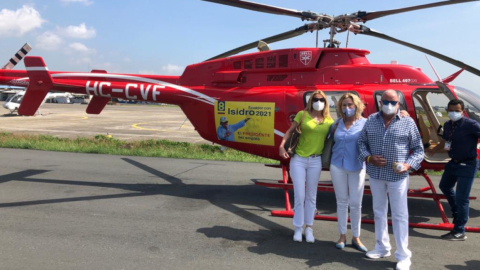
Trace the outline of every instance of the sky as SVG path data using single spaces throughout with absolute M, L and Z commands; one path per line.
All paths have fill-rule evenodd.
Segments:
M 84 72 L 94 69 L 103 69 L 110 73 L 181 75 L 186 66 L 200 62 L 236 47 L 302 26 L 304 22 L 297 18 L 263 13 L 197 0 L 138 0 L 134 1 L 116 0 L 1 0 L 0 5 L 0 66 L 4 65 L 24 43 L 28 42 L 33 48 L 29 55 L 42 56 L 50 70 Z M 391 36 L 435 51 L 480 69 L 480 29 L 477 24 L 480 10 L 480 1 L 393 15 L 366 22 L 368 27 Z M 298 10 L 307 10 L 333 15 L 351 13 L 359 11 L 378 11 L 430 3 L 435 1 L 415 0 L 365 1 L 341 0 L 334 1 L 316 0 L 256 0 L 260 3 Z M 371 53 L 368 57 L 371 63 L 380 64 L 395 60 L 399 63 L 421 68 L 423 72 L 433 80 L 437 80 L 423 53 L 391 42 L 366 36 L 350 34 L 349 47 L 369 50 Z M 270 49 L 279 49 L 301 47 L 315 47 L 315 34 L 307 33 L 299 37 L 271 44 Z M 480 77 L 464 71 L 452 84 L 480 92 Z M 460 69 L 433 57 L 429 57 L 442 79 Z M 336 36 L 344 48 L 347 35 L 343 33 Z M 324 30 L 319 33 L 319 40 L 328 39 L 328 31 Z M 23 61 L 14 69 L 24 69 Z

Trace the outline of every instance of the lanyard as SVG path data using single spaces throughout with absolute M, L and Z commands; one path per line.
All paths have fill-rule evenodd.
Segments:
M 460 124 L 458 123 L 454 128 L 454 124 L 452 122 L 452 125 L 450 129 L 449 136 L 449 140 L 447 140 L 451 142 L 452 140 L 453 133 L 454 133 L 457 128 Z

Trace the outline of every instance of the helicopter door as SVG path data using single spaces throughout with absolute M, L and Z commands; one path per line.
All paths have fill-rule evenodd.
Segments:
M 446 106 L 450 99 L 441 89 L 436 90 L 434 89 L 418 89 L 413 92 L 412 97 L 419 130 L 421 134 L 423 144 L 425 149 L 432 148 L 442 142 L 443 138 L 438 134 L 441 129 L 442 124 L 449 120 L 446 110 Z M 425 161 L 431 163 L 445 163 L 449 161 L 448 153 L 442 149 L 432 157 L 425 155 Z

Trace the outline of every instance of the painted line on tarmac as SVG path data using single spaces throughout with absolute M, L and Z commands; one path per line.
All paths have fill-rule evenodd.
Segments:
M 55 114 L 59 116 L 64 116 L 75 117 L 74 120 L 78 119 L 74 116 L 76 115 L 66 114 Z M 87 116 L 83 116 L 79 119 L 82 120 L 86 120 L 90 118 Z M 68 120 L 73 120 L 71 119 L 70 119 Z
M 139 125 L 143 125 L 148 124 L 153 122 L 143 122 L 145 123 L 141 123 L 133 124 L 132 127 L 137 129 L 149 131 L 153 131 L 168 132 L 186 132 L 190 133 L 195 132 L 197 131 L 187 130 L 171 130 L 159 129 L 155 129 L 142 127 Z M 185 128 L 186 126 L 187 125 L 182 125 L 181 128 Z

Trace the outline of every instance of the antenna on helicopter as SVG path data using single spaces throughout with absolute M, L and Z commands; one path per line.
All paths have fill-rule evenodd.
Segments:
M 436 76 L 440 82 L 443 82 L 436 70 L 433 65 L 430 61 L 428 57 L 427 56 L 426 54 L 425 57 L 433 70 Z

